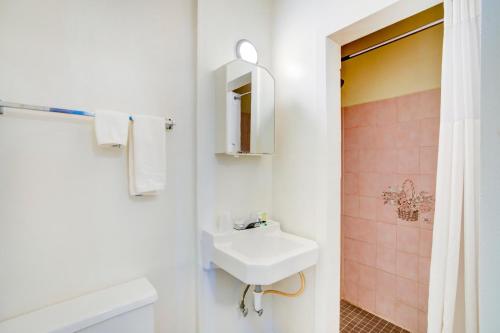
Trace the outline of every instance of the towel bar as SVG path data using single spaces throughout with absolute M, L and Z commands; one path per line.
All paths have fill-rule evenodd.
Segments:
M 0 115 L 4 114 L 4 108 L 8 108 L 30 110 L 34 111 L 49 112 L 67 114 L 83 116 L 90 117 L 95 117 L 95 113 L 87 111 L 61 108 L 43 106 L 23 104 L 21 103 L 8 102 L 0 100 Z M 172 130 L 175 125 L 175 121 L 171 118 L 165 118 L 165 130 Z M 133 121 L 133 117 L 129 116 L 130 120 Z

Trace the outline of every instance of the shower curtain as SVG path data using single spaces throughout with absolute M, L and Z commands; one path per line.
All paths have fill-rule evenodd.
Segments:
M 463 332 L 472 333 L 479 331 L 478 312 L 478 263 L 479 145 L 480 30 L 480 0 L 444 0 L 445 10 L 440 129 L 434 230 L 429 292 L 428 321 L 428 332 L 433 333 Z

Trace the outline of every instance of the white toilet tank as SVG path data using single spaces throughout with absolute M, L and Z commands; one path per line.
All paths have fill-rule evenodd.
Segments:
M 72 333 L 76 332 L 83 333 L 154 333 L 154 320 L 153 305 L 158 297 L 156 291 L 147 279 L 142 278 L 130 282 L 79 297 L 68 301 L 50 306 L 0 323 L 0 333 Z

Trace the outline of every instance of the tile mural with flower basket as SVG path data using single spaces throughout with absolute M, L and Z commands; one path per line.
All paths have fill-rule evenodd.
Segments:
M 426 213 L 432 211 L 434 203 L 434 196 L 424 191 L 417 194 L 415 191 L 415 183 L 410 179 L 406 179 L 400 187 L 389 186 L 388 190 L 383 192 L 383 196 L 384 204 L 389 204 L 397 207 L 398 218 L 405 221 L 414 222 L 418 221 L 420 213 Z

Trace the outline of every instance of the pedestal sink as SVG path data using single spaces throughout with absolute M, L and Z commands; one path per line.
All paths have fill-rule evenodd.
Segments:
M 281 231 L 279 222 L 269 221 L 266 225 L 246 230 L 232 230 L 222 233 L 203 231 L 202 235 L 203 265 L 205 269 L 221 268 L 244 283 L 254 285 L 269 285 L 299 272 L 316 264 L 318 257 L 318 245 L 314 241 Z

